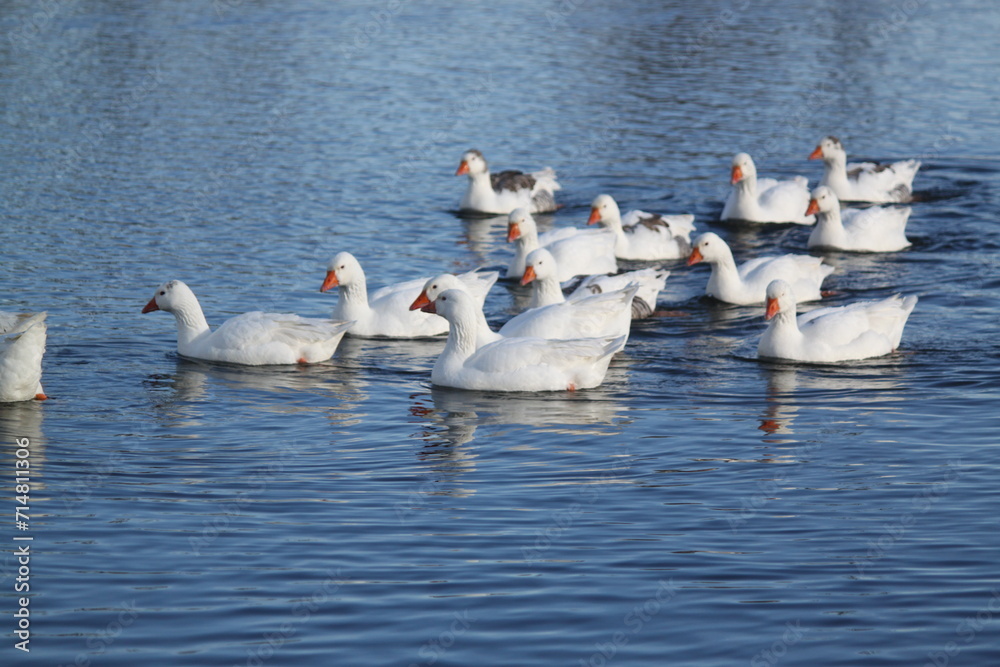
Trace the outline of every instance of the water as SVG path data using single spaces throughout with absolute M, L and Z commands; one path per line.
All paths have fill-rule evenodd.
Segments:
M 330 665 L 993 664 L 1000 662 L 996 508 L 998 361 L 998 90 L 1000 9 L 980 2 L 645 2 L 608 8 L 587 3 L 248 3 L 7 3 L 0 16 L 2 308 L 50 311 L 44 403 L 0 406 L 5 496 L 13 505 L 15 436 L 31 441 L 31 654 L 14 650 L 15 557 L 3 554 L 4 664 L 151 665 Z M 762 309 L 725 306 L 700 298 L 709 271 L 673 262 L 660 318 L 639 323 L 601 388 L 572 394 L 500 395 L 432 388 L 428 374 L 441 342 L 345 341 L 333 361 L 310 368 L 244 369 L 180 360 L 170 316 L 138 313 L 161 281 L 178 277 L 194 287 L 212 323 L 255 308 L 325 316 L 336 297 L 317 293 L 328 257 L 345 248 L 360 257 L 371 285 L 506 261 L 501 221 L 454 217 L 465 179 L 451 176 L 464 149 L 477 146 L 497 168 L 555 166 L 565 207 L 542 226 L 582 225 L 593 196 L 609 191 L 627 208 L 696 213 L 698 228 L 722 233 L 738 256 L 804 250 L 808 229 L 718 225 L 732 153 L 751 152 L 762 175 L 821 174 L 805 156 L 829 132 L 839 135 L 853 158 L 922 158 L 907 252 L 873 256 L 831 253 L 833 304 L 901 292 L 920 296 L 898 355 L 835 367 L 758 362 L 753 340 L 763 330 Z M 508 317 L 521 292 L 497 285 L 486 310 L 494 325 Z M 2 534 L 19 534 L 8 511 Z

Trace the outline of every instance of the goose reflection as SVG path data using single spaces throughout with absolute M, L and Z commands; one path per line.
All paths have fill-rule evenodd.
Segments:
M 26 447 L 30 453 L 28 473 L 32 490 L 37 491 L 45 488 L 41 478 L 44 468 L 46 439 L 42 429 L 45 405 L 39 401 L 26 401 L 13 403 L 0 403 L 0 440 L 3 444 L 3 467 L 10 472 L 12 492 L 14 484 L 16 453 L 24 445 L 23 440 L 27 439 Z
M 178 357 L 175 373 L 149 375 L 143 382 L 158 419 L 165 427 L 201 427 L 206 416 L 202 405 L 217 400 L 244 403 L 263 413 L 286 415 L 335 411 L 337 420 L 362 420 L 361 405 L 368 399 L 367 384 L 351 366 L 333 361 L 305 366 L 238 366 Z M 316 401 L 318 395 L 325 400 Z
M 521 425 L 537 427 L 540 431 L 585 436 L 604 436 L 622 432 L 624 407 L 611 393 L 600 388 L 574 394 L 565 392 L 525 393 L 503 393 L 475 392 L 434 386 L 429 394 L 417 394 L 409 412 L 422 421 L 422 428 L 413 436 L 423 439 L 431 448 L 446 444 L 456 449 L 472 442 L 479 427 Z M 468 455 L 460 452 L 454 455 L 460 458 Z
M 900 357 L 884 357 L 845 364 L 828 365 L 791 364 L 778 362 L 758 362 L 766 380 L 765 407 L 760 417 L 758 429 L 766 433 L 764 441 L 770 443 L 790 443 L 798 440 L 779 436 L 805 435 L 814 440 L 818 434 L 855 431 L 862 426 L 856 421 L 860 406 L 873 391 L 878 393 L 878 402 L 882 404 L 903 400 L 900 364 L 906 362 Z M 803 425 L 798 435 L 793 425 L 803 408 L 809 408 L 813 413 L 807 425 Z M 818 424 L 815 413 L 819 409 Z

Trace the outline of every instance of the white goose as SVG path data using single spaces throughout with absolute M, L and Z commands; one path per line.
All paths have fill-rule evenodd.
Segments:
M 459 290 L 445 290 L 431 303 L 422 307 L 425 312 L 435 313 L 447 319 L 451 325 L 445 348 L 434 364 L 431 377 L 433 384 L 473 390 L 510 391 L 546 391 L 573 390 L 595 387 L 602 383 L 612 356 L 625 344 L 625 336 L 558 340 L 525 337 L 507 338 L 477 347 L 477 305 L 471 295 Z
M 461 210 L 481 213 L 498 214 L 506 214 L 519 207 L 526 207 L 532 212 L 547 212 L 556 210 L 554 192 L 562 188 L 557 182 L 554 170 L 548 168 L 529 174 L 514 170 L 509 170 L 491 175 L 481 152 L 477 150 L 469 150 L 463 156 L 455 175 L 469 175 L 469 184 L 460 204 Z
M 340 322 L 314 318 L 305 318 L 292 314 L 278 314 L 253 311 L 228 319 L 214 331 L 210 329 L 197 298 L 189 287 L 181 281 L 173 280 L 161 285 L 141 313 L 146 313 L 161 310 L 175 315 L 178 333 L 178 352 L 182 356 L 204 360 L 246 365 L 308 364 L 323 361 L 332 357 L 351 322 Z
M 918 160 L 911 159 L 890 164 L 865 163 L 847 164 L 846 152 L 839 140 L 833 136 L 826 136 L 813 151 L 808 159 L 822 159 L 824 163 L 824 173 L 820 183 L 831 188 L 841 201 L 859 201 L 879 203 L 896 203 L 907 202 L 912 199 L 912 182 L 921 164 Z
M 744 305 L 764 303 L 767 286 L 773 280 L 782 279 L 791 283 L 804 302 L 821 299 L 820 287 L 825 277 L 834 271 L 833 267 L 822 263 L 822 258 L 805 255 L 788 254 L 775 257 L 761 257 L 750 260 L 737 267 L 730 248 L 718 235 L 710 232 L 697 237 L 688 262 L 688 266 L 704 261 L 710 263 L 712 272 L 706 288 L 707 295 L 729 303 Z
M 817 223 L 811 232 L 808 242 L 808 248 L 832 248 L 841 250 L 867 252 L 892 252 L 901 250 L 911 245 L 905 235 L 905 228 L 912 209 L 908 207 L 871 207 L 863 209 L 841 209 L 839 201 L 833 190 L 826 186 L 819 186 L 813 191 L 807 213 L 816 215 Z
M 354 256 L 347 252 L 340 252 L 329 261 L 326 277 L 319 291 L 324 292 L 335 286 L 339 287 L 339 299 L 331 317 L 337 320 L 354 320 L 355 324 L 348 330 L 348 335 L 360 337 L 418 338 L 440 335 L 448 331 L 447 321 L 424 313 L 408 311 L 408 307 L 419 294 L 427 278 L 421 278 L 385 286 L 368 295 L 365 274 L 360 264 Z M 483 303 L 487 293 L 498 277 L 497 272 L 470 271 L 459 277 L 468 286 L 479 303 Z
M 755 165 L 751 157 L 746 153 L 739 153 L 732 159 L 731 182 L 733 187 L 724 207 L 721 220 L 739 220 L 768 223 L 786 223 L 813 224 L 814 218 L 802 214 L 809 201 L 808 180 L 802 176 L 797 176 L 790 180 L 780 181 L 769 178 L 758 178 Z
M 515 254 L 507 269 L 506 278 L 519 280 L 524 273 L 527 255 L 538 247 L 546 247 L 559 262 L 558 279 L 562 282 L 575 276 L 617 272 L 618 266 L 615 256 L 615 243 L 613 233 L 608 230 L 583 230 L 571 227 L 558 229 L 539 236 L 536 223 L 526 209 L 520 207 L 508 215 L 508 242 L 515 242 Z
M 604 227 L 611 230 L 615 236 L 615 254 L 619 259 L 643 260 L 676 259 L 686 257 L 690 251 L 690 235 L 694 229 L 694 216 L 690 214 L 672 215 L 665 216 L 636 210 L 628 211 L 623 218 L 617 203 L 610 195 L 602 194 L 593 200 L 588 224 L 600 223 Z
M 793 288 L 785 281 L 775 280 L 767 287 L 767 302 L 765 318 L 772 321 L 758 343 L 758 356 L 807 362 L 833 362 L 871 358 L 891 353 L 897 349 L 907 320 L 917 301 L 917 296 L 902 297 L 898 295 L 883 300 L 858 302 L 844 306 L 822 308 L 810 311 L 796 317 L 796 303 Z
M 40 382 L 42 371 L 41 363 L 45 350 L 47 336 L 46 313 L 24 314 L 0 311 L 0 403 L 47 399 Z
M 569 339 L 599 336 L 627 336 L 630 330 L 632 302 L 639 285 L 631 284 L 620 290 L 578 298 L 570 301 L 529 309 L 517 315 L 502 326 L 498 333 L 491 330 L 483 314 L 481 304 L 475 319 L 477 344 L 482 345 L 504 338 L 513 337 L 532 337 L 554 339 Z M 456 277 L 444 274 L 427 281 L 422 292 L 409 307 L 412 311 L 433 302 L 443 291 L 452 290 L 470 292 Z
M 544 248 L 538 248 L 528 255 L 526 268 L 521 281 L 522 285 L 530 283 L 532 287 L 532 295 L 528 308 L 535 308 L 579 299 L 594 295 L 623 289 L 634 283 L 639 286 L 631 306 L 631 319 L 643 319 L 650 316 L 655 309 L 658 296 L 665 286 L 665 281 L 671 272 L 661 269 L 649 268 L 613 275 L 596 275 L 588 276 L 579 283 L 569 297 L 565 297 L 557 279 L 559 265 L 549 251 Z

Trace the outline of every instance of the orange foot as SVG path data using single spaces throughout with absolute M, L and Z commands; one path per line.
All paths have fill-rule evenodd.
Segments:
M 41 401 L 48 400 L 48 396 L 46 394 L 42 393 L 38 393 L 34 396 L 35 400 Z
M 571 392 L 575 392 L 576 390 L 576 385 L 573 383 L 569 383 L 567 387 L 567 390 Z
M 297 363 L 302 365 L 306 365 L 309 363 L 304 357 L 300 357 L 297 361 Z

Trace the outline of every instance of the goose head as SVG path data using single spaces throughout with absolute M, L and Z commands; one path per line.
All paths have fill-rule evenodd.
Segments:
M 766 301 L 765 320 L 770 320 L 780 314 L 784 314 L 794 316 L 796 308 L 795 298 L 790 284 L 783 280 L 778 279 L 770 282 L 766 290 Z
M 731 164 L 731 184 L 735 185 L 740 182 L 749 178 L 756 178 L 757 174 L 755 165 L 750 155 L 746 153 L 738 153 L 733 158 Z
M 818 159 L 823 159 L 824 162 L 840 162 L 846 164 L 846 153 L 839 139 L 833 136 L 827 136 L 822 139 L 814 150 L 809 156 L 809 160 Z
M 328 264 L 326 277 L 320 289 L 322 293 L 334 287 L 342 285 L 349 285 L 364 277 L 364 274 L 360 264 L 353 255 L 348 252 L 340 252 L 332 258 Z
M 421 311 L 439 315 L 446 318 L 450 323 L 456 323 L 465 319 L 474 318 L 476 306 L 472 296 L 462 290 L 454 289 L 448 289 L 439 294 L 436 299 L 421 307 Z
M 826 186 L 819 186 L 813 190 L 805 215 L 813 215 L 817 213 L 827 213 L 839 207 L 839 201 L 832 189 Z
M 594 199 L 591 206 L 591 212 L 588 221 L 588 225 L 600 222 L 606 222 L 616 218 L 620 220 L 620 210 L 615 200 L 609 195 L 605 194 L 601 194 Z
M 696 238 L 693 244 L 692 249 L 687 262 L 689 266 L 703 261 L 705 262 L 712 263 L 731 254 L 728 245 L 716 234 L 711 232 L 707 232 Z
M 527 255 L 526 260 L 526 267 L 523 275 L 520 281 L 520 285 L 526 285 L 537 279 L 554 278 L 557 274 L 557 265 L 556 261 L 550 252 L 544 248 L 537 248 Z
M 471 149 L 463 154 L 460 164 L 454 175 L 469 175 L 470 177 L 484 173 L 488 170 L 487 164 L 481 152 L 475 149 Z
M 508 216 L 508 232 L 507 241 L 512 242 L 524 236 L 537 235 L 537 228 L 534 220 L 526 208 L 521 207 L 513 210 Z
M 161 310 L 167 312 L 174 313 L 177 309 L 181 309 L 193 302 L 197 302 L 195 295 L 186 284 L 178 280 L 173 280 L 165 283 L 158 288 L 153 297 L 140 312 L 145 313 Z
M 433 303 L 442 292 L 453 289 L 457 290 L 466 291 L 464 285 L 458 277 L 453 274 L 447 273 L 443 273 L 426 281 L 421 292 L 408 309 L 411 311 L 421 309 L 429 304 Z

